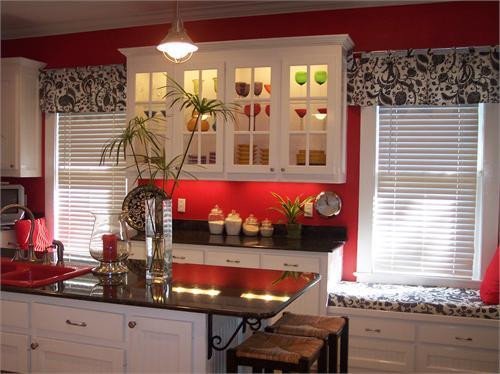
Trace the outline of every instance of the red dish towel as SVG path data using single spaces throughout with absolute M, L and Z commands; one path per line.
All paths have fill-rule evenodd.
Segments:
M 39 251 L 43 252 L 46 248 L 51 252 L 53 251 L 53 248 L 48 248 L 52 243 L 52 239 L 50 235 L 46 225 L 45 218 L 41 218 L 39 219 L 35 219 L 35 225 L 33 234 L 33 238 L 35 249 L 35 251 Z M 15 223 L 16 238 L 18 244 L 21 249 L 28 249 L 28 240 L 30 228 L 30 220 L 20 220 Z

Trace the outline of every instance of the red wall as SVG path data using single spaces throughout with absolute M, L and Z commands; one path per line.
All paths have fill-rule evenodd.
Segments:
M 329 34 L 349 34 L 354 42 L 356 51 L 484 45 L 497 45 L 499 41 L 499 5 L 498 1 L 482 2 L 471 1 L 416 5 L 340 10 L 187 22 L 185 26 L 194 41 L 199 42 L 274 37 Z M 357 239 L 360 117 L 358 108 L 349 108 L 348 118 L 347 161 L 347 183 L 338 185 L 289 183 L 183 181 L 175 195 L 187 198 L 187 213 L 175 217 L 190 219 L 206 219 L 209 210 L 216 202 L 227 212 L 236 208 L 244 217 L 251 212 L 259 218 L 268 217 L 276 221 L 279 217 L 267 208 L 275 203 L 268 191 L 275 191 L 292 197 L 296 195 L 313 195 L 325 189 L 337 191 L 343 201 L 343 209 L 340 215 L 328 220 L 318 218 L 304 219 L 304 223 L 322 225 L 346 225 L 348 230 L 348 239 L 344 254 L 344 278 L 352 280 L 356 263 Z M 125 58 L 116 49 L 157 44 L 167 32 L 168 24 L 36 38 L 3 41 L 1 47 L 2 57 L 22 56 L 46 62 L 48 68 L 119 63 L 125 63 Z M 24 184 L 29 195 L 29 206 L 36 212 L 44 212 L 44 178 L 31 178 L 26 180 L 10 179 Z

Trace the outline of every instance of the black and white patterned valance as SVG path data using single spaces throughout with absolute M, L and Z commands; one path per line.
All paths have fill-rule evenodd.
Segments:
M 416 52 L 412 50 L 380 54 L 380 53 L 364 54 L 357 56 L 351 55 L 348 60 L 348 91 L 347 96 L 348 104 L 361 106 L 382 105 L 447 105 L 452 104 L 499 103 L 499 51 L 498 47 L 439 50 L 429 50 L 425 52 Z
M 126 70 L 125 65 L 114 65 L 91 66 L 61 69 L 54 69 L 42 70 L 40 76 L 40 102 L 41 110 L 47 112 L 71 112 L 75 113 L 84 112 L 102 112 L 125 111 L 126 107 Z

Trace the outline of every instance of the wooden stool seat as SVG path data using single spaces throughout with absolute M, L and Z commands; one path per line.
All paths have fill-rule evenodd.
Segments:
M 255 332 L 254 334 L 238 346 L 227 351 L 227 368 L 228 372 L 236 372 L 238 365 L 252 366 L 254 371 L 279 369 L 285 371 L 289 371 L 308 372 L 314 362 L 318 360 L 321 351 L 324 345 L 323 341 L 315 338 L 260 332 Z
M 338 371 L 338 342 L 340 338 L 340 372 L 347 372 L 348 360 L 348 319 L 345 317 L 305 315 L 284 312 L 281 318 L 271 326 L 267 327 L 266 331 L 274 333 L 306 337 L 312 337 L 324 340 L 326 346 L 320 354 L 326 355 L 326 348 L 328 345 L 328 372 L 335 373 Z
M 301 315 L 288 312 L 284 312 L 282 316 L 272 327 L 275 333 L 312 337 L 315 337 L 319 339 L 326 339 L 331 334 L 340 334 L 346 323 L 344 318 L 338 317 L 317 316 Z

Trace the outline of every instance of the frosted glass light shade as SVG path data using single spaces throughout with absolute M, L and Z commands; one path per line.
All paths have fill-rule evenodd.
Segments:
M 193 53 L 199 49 L 192 41 L 187 34 L 185 30 L 181 19 L 177 17 L 166 36 L 157 47 L 158 50 L 164 53 L 165 57 L 169 60 L 175 63 L 181 63 L 190 59 Z

